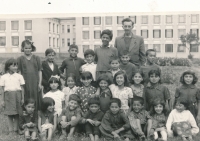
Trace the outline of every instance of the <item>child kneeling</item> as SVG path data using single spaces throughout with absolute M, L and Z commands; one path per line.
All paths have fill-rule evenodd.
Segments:
M 102 120 L 101 124 L 99 128 L 102 134 L 106 141 L 110 141 L 123 139 L 126 141 L 130 141 L 128 140 L 134 138 L 134 137 L 130 129 L 130 125 L 129 121 L 124 112 L 121 108 L 121 100 L 117 98 L 112 98 L 110 102 L 110 110 L 107 111 Z
M 61 116 L 61 121 L 59 123 L 59 127 L 60 127 L 62 131 L 62 136 L 61 134 L 60 139 L 69 138 L 67 139 L 72 139 L 73 137 L 73 136 L 75 129 L 76 126 L 79 122 L 81 118 L 81 109 L 79 107 L 80 102 L 80 98 L 76 94 L 72 94 L 69 96 L 69 100 L 68 105 L 64 110 L 63 108 Z M 68 136 L 69 137 L 67 137 L 67 133 L 69 133 Z
M 88 134 L 91 140 L 92 141 L 97 141 L 99 140 L 100 132 L 99 127 L 101 123 L 102 117 L 103 119 L 104 114 L 100 109 L 100 105 L 99 98 L 92 98 L 90 99 L 89 99 L 88 103 L 89 107 L 89 111 L 88 111 L 85 113 L 81 122 L 86 125 L 85 126 L 86 134 Z

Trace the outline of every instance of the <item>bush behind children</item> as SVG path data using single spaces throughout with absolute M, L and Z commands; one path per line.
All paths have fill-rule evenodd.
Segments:
M 98 141 L 100 137 L 109 140 L 151 140 L 161 140 L 166 141 L 168 137 L 177 136 L 184 140 L 193 140 L 193 138 L 199 131 L 196 121 L 200 122 L 200 91 L 195 84 L 198 79 L 193 71 L 189 70 L 184 72 L 180 78 L 181 86 L 176 89 L 174 98 L 172 98 L 167 87 L 162 84 L 160 80 L 162 72 L 158 66 L 153 63 L 156 56 L 156 51 L 152 49 L 146 50 L 146 61 L 145 65 L 138 68 L 129 61 L 130 57 L 127 51 L 124 51 L 121 56 L 118 56 L 118 52 L 116 48 L 110 46 L 109 43 L 112 39 L 113 35 L 110 30 L 104 30 L 101 34 L 102 46 L 94 50 L 89 49 L 84 52 L 85 61 L 78 57 L 79 49 L 77 45 L 70 45 L 68 52 L 71 55 L 63 61 L 60 69 L 54 61 L 55 52 L 51 49 L 47 49 L 45 53 L 47 59 L 42 64 L 39 58 L 31 53 L 37 48 L 28 40 L 22 41 L 22 49 L 25 53 L 18 60 L 10 59 L 5 63 L 5 74 L 0 77 L 0 85 L 3 92 L 3 105 L 5 109 L 4 113 L 8 119 L 8 127 L 10 135 L 15 135 L 23 131 L 24 135 L 27 140 L 36 140 L 38 139 L 51 141 L 56 132 L 60 133 L 60 139 L 74 140 L 74 136 L 75 132 L 85 132 L 89 136 L 92 141 Z M 32 76 L 30 76 L 34 72 L 34 80 L 32 89 Z M 60 78 L 66 82 L 63 87 Z M 43 88 L 44 96 L 41 92 L 41 83 Z M 175 99 L 173 105 L 171 99 Z M 17 73 L 19 68 L 21 74 Z M 37 92 L 37 97 L 33 94 Z

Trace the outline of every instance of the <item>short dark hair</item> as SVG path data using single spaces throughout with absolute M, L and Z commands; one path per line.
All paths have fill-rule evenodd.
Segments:
M 193 76 L 193 80 L 192 84 L 196 84 L 198 81 L 198 79 L 196 75 L 194 74 L 196 73 L 191 70 L 188 70 L 184 72 L 183 73 L 180 78 L 180 81 L 182 84 L 186 84 L 184 80 L 184 76 L 188 74 L 189 74 Z
M 100 104 L 100 102 L 98 97 L 93 97 L 95 98 L 90 98 L 88 102 L 88 104 L 89 106 L 93 104 L 101 105 Z
M 53 54 L 56 55 L 56 53 L 52 48 L 48 48 L 47 50 L 46 48 L 45 55 L 46 56 L 51 53 L 55 53 Z
M 80 97 L 76 94 L 71 94 L 69 97 L 69 101 L 73 100 L 77 102 L 79 105 L 81 102 Z
M 155 74 L 155 76 L 159 76 L 160 78 L 159 83 L 161 83 L 161 74 L 159 70 L 150 70 L 148 74 L 149 79 L 151 75 Z
M 130 18 L 126 18 L 122 20 L 122 25 L 124 25 L 124 22 L 132 22 L 132 27 L 134 24 L 134 23 Z
M 84 80 L 91 79 L 93 80 L 93 76 L 92 76 L 91 72 L 87 71 L 83 71 L 85 72 L 82 72 L 80 78 Z
M 120 57 L 124 55 L 126 55 L 130 56 L 130 54 L 128 50 L 125 50 L 120 52 Z
M 128 81 L 127 75 L 126 75 L 125 71 L 121 70 L 117 72 L 114 76 L 113 81 L 115 85 L 117 85 L 116 78 L 117 76 L 122 74 L 124 77 L 124 86 L 129 86 Z
M 189 108 L 189 101 L 185 98 L 179 98 L 177 99 L 176 100 L 176 105 L 179 101 L 179 103 L 184 105 L 187 111 Z
M 11 58 L 5 62 L 5 69 L 4 69 L 6 74 L 7 70 L 8 71 L 10 66 L 14 64 L 14 65 L 18 65 L 18 63 L 16 59 L 12 58 Z
M 134 76 L 138 73 L 142 76 L 143 80 L 141 82 L 142 85 L 144 82 L 144 74 L 140 69 L 132 72 L 132 76 L 131 79 L 132 77 L 131 82 L 133 85 L 135 83 L 133 79 Z
M 111 30 L 107 29 L 105 30 L 103 30 L 100 36 L 102 38 L 103 35 L 106 34 L 107 34 L 110 38 L 111 41 L 113 37 L 113 34 Z
M 55 104 L 55 103 L 54 99 L 53 99 L 49 97 L 46 97 L 42 99 L 42 102 L 41 111 L 44 113 L 50 105 L 51 107 L 53 103 L 54 106 Z
M 32 52 L 36 51 L 36 47 L 33 45 L 33 41 L 32 43 L 31 41 L 26 39 L 26 40 L 23 41 L 21 45 L 21 52 L 24 52 L 24 48 L 26 44 L 29 45 L 31 45 L 32 51 Z
M 109 63 L 110 65 L 112 61 L 116 61 L 117 60 L 120 64 L 120 60 L 117 56 L 113 56 L 115 57 L 110 58 Z
M 101 74 L 97 80 L 97 84 L 99 85 L 99 83 L 103 80 L 105 80 L 108 84 L 109 86 L 112 82 L 109 78 L 107 74 Z
M 149 52 L 155 52 L 156 54 L 156 50 L 154 49 L 148 49 L 146 52 L 146 56 L 148 56 Z
M 112 103 L 117 103 L 120 108 L 121 108 L 121 100 L 117 98 L 112 98 L 110 101 L 110 107 Z
M 72 44 L 69 46 L 69 50 L 73 49 L 71 48 L 76 48 L 78 51 L 78 46 L 74 44 Z
M 133 101 L 132 99 L 132 104 L 135 100 L 136 101 L 140 102 L 141 105 L 144 105 L 144 98 L 138 96 L 134 96 Z
M 93 50 L 91 49 L 87 49 L 84 53 L 84 57 L 87 57 L 85 56 L 90 55 L 95 56 L 95 54 Z
M 25 106 L 29 104 L 34 104 L 35 107 L 36 105 L 36 103 L 34 99 L 30 98 L 25 100 L 23 105 L 22 108 L 25 112 L 25 109 L 26 111 Z

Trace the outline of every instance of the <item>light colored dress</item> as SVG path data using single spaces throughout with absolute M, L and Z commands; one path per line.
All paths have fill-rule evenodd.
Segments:
M 71 94 L 75 94 L 76 91 L 79 87 L 74 86 L 73 88 L 65 87 L 64 87 L 62 91 L 64 94 L 65 99 L 65 103 L 66 107 L 68 106 L 69 98 L 69 97 Z

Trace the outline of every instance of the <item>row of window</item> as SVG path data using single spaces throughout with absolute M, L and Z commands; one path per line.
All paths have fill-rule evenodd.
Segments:
M 24 29 L 27 30 L 32 30 L 32 20 L 25 20 L 24 23 Z M 19 30 L 19 21 L 11 21 L 11 30 Z M 5 31 L 6 29 L 6 21 L 0 21 L 0 31 L 3 31 L 1 30 Z
M 198 23 L 199 21 L 199 14 L 192 14 L 191 17 L 191 23 Z M 161 22 L 161 16 L 159 15 L 154 15 L 153 18 L 153 23 L 156 24 L 160 24 Z M 170 24 L 174 23 L 173 22 L 173 15 L 166 15 L 165 22 L 165 23 Z M 105 19 L 105 24 L 108 25 L 112 25 L 113 21 L 112 16 L 106 16 Z M 149 22 L 148 16 L 146 14 L 145 16 L 141 16 L 141 24 L 148 24 Z M 186 21 L 186 15 L 178 15 L 178 23 L 185 23 Z M 94 17 L 94 25 L 101 25 L 101 17 Z M 89 25 L 89 17 L 82 17 L 82 24 L 85 25 Z M 121 24 L 123 19 L 124 19 L 124 16 L 117 16 L 117 24 Z M 127 16 L 136 24 L 137 17 L 135 16 Z
M 19 36 L 11 36 L 12 46 L 19 46 Z M 6 37 L 5 36 L 1 36 L 0 39 L 0 46 L 6 46 Z M 32 36 L 25 36 L 25 40 L 26 39 L 32 40 Z
M 67 46 L 70 46 L 71 45 L 70 38 L 67 38 Z M 66 39 L 62 38 L 62 47 L 65 47 L 65 40 Z M 77 39 L 73 38 L 73 44 L 76 44 L 76 40 Z

